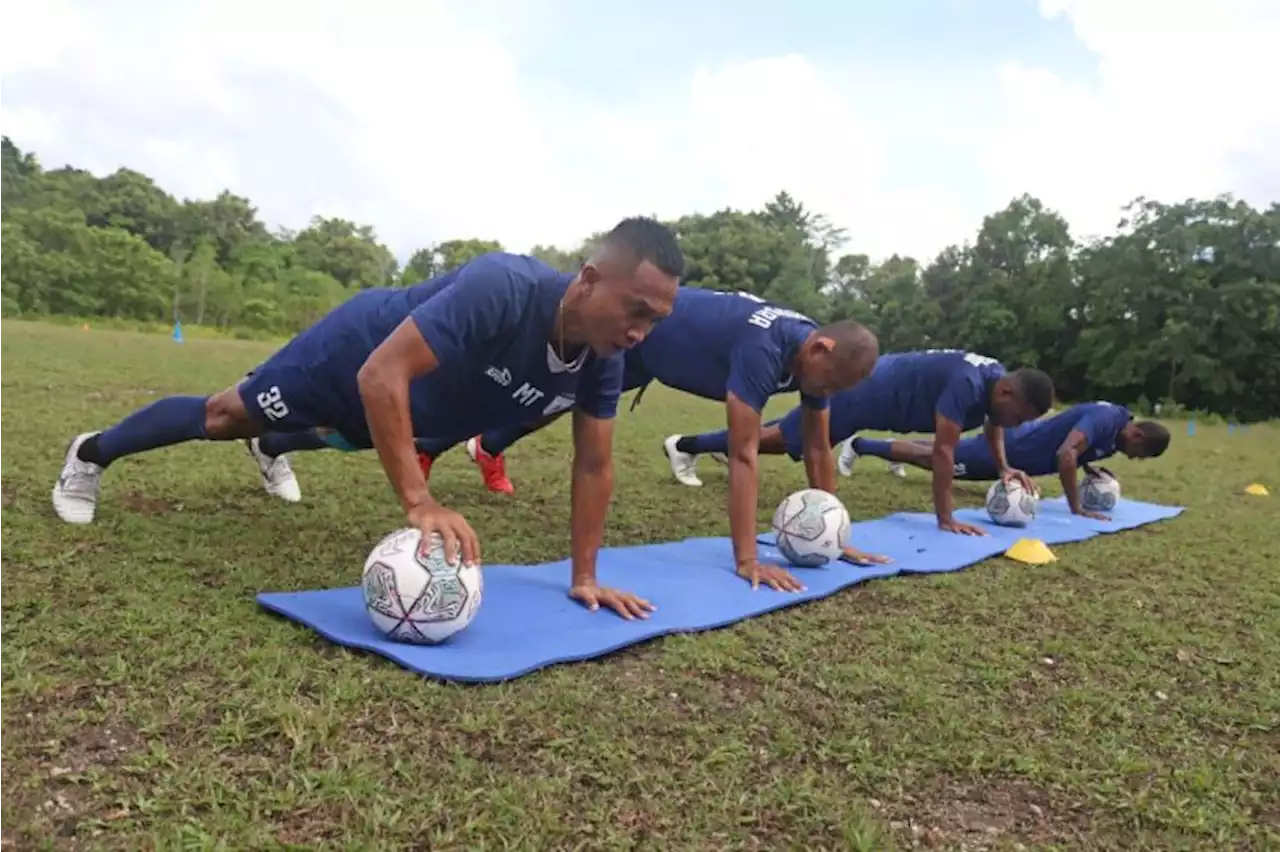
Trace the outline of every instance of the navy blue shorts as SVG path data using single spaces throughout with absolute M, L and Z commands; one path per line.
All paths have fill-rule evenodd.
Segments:
M 764 425 L 776 425 L 779 429 L 784 441 L 785 450 L 788 456 L 794 461 L 800 461 L 803 457 L 803 405 L 798 405 L 781 418 Z M 837 441 L 834 421 L 830 419 L 828 439 L 832 445 Z
M 954 478 L 966 481 L 991 481 L 997 479 L 997 471 L 984 435 L 980 435 L 960 440 L 955 448 L 954 457 L 955 465 Z
M 358 448 L 371 447 L 366 424 L 351 422 L 351 405 L 342 403 L 355 391 L 355 372 L 348 376 L 333 364 L 307 359 L 307 353 L 298 351 L 291 342 L 249 373 L 237 387 L 237 391 L 250 417 L 271 431 L 290 433 L 302 432 L 314 428 L 327 428 L 340 432 L 346 443 Z M 364 417 L 360 406 L 359 416 Z

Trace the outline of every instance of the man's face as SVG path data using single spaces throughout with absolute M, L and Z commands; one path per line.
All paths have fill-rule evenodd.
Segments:
M 1117 444 L 1117 449 L 1126 456 L 1133 459 L 1140 459 L 1152 456 L 1151 448 L 1147 444 L 1143 435 L 1136 422 L 1131 421 L 1121 430 Z
M 1002 378 L 997 382 L 992 409 L 992 420 L 1001 428 L 1013 428 L 1037 419 L 1041 414 L 1024 398 L 1007 378 Z
M 588 345 L 600 356 L 607 357 L 631 348 L 643 341 L 655 324 L 670 315 L 678 286 L 677 279 L 664 273 L 646 260 L 631 270 L 624 272 L 614 269 L 612 264 L 597 266 L 585 264 L 580 275 L 589 288 L 582 310 Z
M 807 395 L 815 397 L 828 397 L 854 386 L 869 376 L 874 369 L 878 353 L 877 347 L 871 347 L 854 358 L 836 358 L 833 343 L 828 339 L 819 337 L 815 334 L 801 348 L 797 376 L 801 391 Z

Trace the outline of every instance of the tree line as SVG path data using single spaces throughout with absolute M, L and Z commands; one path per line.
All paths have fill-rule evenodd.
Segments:
M 1106 399 L 1146 410 L 1199 410 L 1246 421 L 1280 416 L 1280 202 L 1262 211 L 1230 196 L 1165 203 L 1140 197 L 1123 210 L 1114 235 L 1077 241 L 1062 216 L 1025 194 L 984 219 L 973 239 L 926 259 L 895 255 L 879 262 L 846 250 L 850 235 L 783 191 L 758 210 L 690 214 L 670 222 L 687 254 L 687 285 L 752 292 L 823 320 L 854 318 L 877 330 L 883 351 L 947 347 L 972 349 L 1015 366 L 1036 365 L 1053 375 L 1063 400 Z M 303 230 L 268 229 L 250 200 L 226 191 L 212 199 L 176 199 L 139 172 L 124 168 L 102 178 L 70 166 L 50 170 L 6 137 L 2 141 L 3 315 L 9 317 L 75 316 L 193 324 L 254 333 L 286 334 L 301 329 L 361 288 L 414 284 L 502 246 L 496 241 L 476 238 L 446 240 L 415 251 L 402 267 L 371 227 L 339 218 L 315 217 Z M 577 268 L 597 234 L 575 247 L 536 246 L 530 252 L 563 271 Z

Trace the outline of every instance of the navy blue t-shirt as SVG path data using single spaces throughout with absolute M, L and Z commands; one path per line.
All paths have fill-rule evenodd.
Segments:
M 1083 464 L 1105 459 L 1115 454 L 1117 437 L 1133 417 L 1127 408 L 1107 402 L 1093 402 L 1076 405 L 1050 418 L 1030 422 L 1005 432 L 1006 455 L 1011 466 L 1020 469 L 1033 476 L 1047 475 L 1058 471 L 1056 454 L 1070 433 L 1075 430 L 1081 431 L 1088 440 L 1087 448 L 1079 455 L 1078 463 Z
M 1002 364 L 994 359 L 960 350 L 926 350 L 881 355 L 871 375 L 852 388 L 838 392 L 831 400 L 831 435 L 836 442 L 862 430 L 872 429 L 903 433 L 934 433 L 938 414 L 960 424 L 961 430 L 966 431 L 983 425 L 989 413 L 991 387 L 1006 371 Z
M 818 327 L 812 319 L 749 294 L 726 292 L 694 287 L 680 287 L 670 316 L 655 326 L 646 339 L 627 355 L 629 371 L 653 378 L 673 388 L 710 400 L 724 401 L 730 392 L 760 413 L 772 395 L 800 389 L 797 378 L 790 373 L 791 364 L 801 345 Z M 829 399 L 801 394 L 803 405 L 820 410 L 827 407 Z
M 623 363 L 621 355 L 602 359 L 585 347 L 573 364 L 562 363 L 550 344 L 561 301 L 573 276 L 562 273 L 531 257 L 492 252 L 436 278 L 408 288 L 367 290 L 349 300 L 289 344 L 289 361 L 310 371 L 312 392 L 325 397 L 309 408 L 322 411 L 329 422 L 316 424 L 336 429 L 355 446 L 372 446 L 356 376 L 369 355 L 405 319 L 411 317 L 438 360 L 439 367 L 409 384 L 414 437 L 461 441 L 489 429 L 528 422 L 572 406 L 603 420 L 615 416 L 621 388 Z

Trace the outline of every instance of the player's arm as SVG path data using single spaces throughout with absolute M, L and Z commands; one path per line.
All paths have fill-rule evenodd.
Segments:
M 371 353 L 357 374 L 358 387 L 373 443 L 388 478 L 406 514 L 416 507 L 433 504 L 434 500 L 417 460 L 409 402 L 409 385 L 416 378 L 430 373 L 439 366 L 439 360 L 412 320 L 407 319 Z
M 1006 451 L 1004 436 L 1004 429 L 988 418 L 984 424 L 984 435 L 994 462 L 998 477 L 1002 479 L 1009 466 Z
M 823 490 L 832 494 L 836 493 L 837 481 L 835 466 L 835 459 L 830 440 L 830 412 L 829 405 L 817 405 L 802 399 L 801 422 L 803 457 L 809 487 Z
M 623 359 L 619 356 L 609 359 L 592 359 L 586 367 L 573 414 L 573 435 L 574 453 L 571 482 L 571 582 L 569 595 L 594 611 L 603 605 L 611 608 L 624 618 L 646 617 L 654 608 L 649 602 L 626 592 L 599 586 L 597 575 L 598 554 L 603 544 L 605 525 L 614 487 L 614 470 L 612 451 L 615 418 L 622 385 Z
M 955 450 L 962 433 L 961 424 L 939 412 L 935 417 L 935 435 L 932 447 L 932 491 L 936 517 L 940 529 L 958 532 L 969 532 L 968 525 L 958 522 L 954 518 L 954 501 L 952 490 L 954 478 L 954 468 Z
M 1058 473 L 1066 499 L 1073 514 L 1083 514 L 1079 491 L 1077 471 L 1079 464 L 1079 458 L 1088 447 L 1089 442 L 1086 434 L 1078 429 L 1073 429 L 1068 435 L 1059 448 L 1056 456 Z
M 728 444 L 729 492 L 729 517 L 734 556 L 738 569 L 750 569 L 757 561 L 756 525 L 758 501 L 758 457 L 761 415 L 755 408 L 730 391 L 726 396 L 726 413 L 729 436 Z
M 774 348 L 757 340 L 749 340 L 736 347 L 732 355 L 725 400 L 728 431 L 729 509 L 730 529 L 737 574 L 757 587 L 761 580 L 774 589 L 794 591 L 802 589 L 802 584 L 788 572 L 778 566 L 759 564 L 756 538 L 759 483 L 758 457 L 762 418 L 761 413 L 782 372 L 781 353 Z
M 509 331 L 518 320 L 521 289 L 507 271 L 482 260 L 463 267 L 454 286 L 417 307 L 368 357 L 357 373 L 357 384 L 373 444 L 385 472 L 409 520 L 426 535 L 438 531 L 449 555 L 459 547 L 464 560 L 478 563 L 481 554 L 475 533 L 461 516 L 441 506 L 430 493 L 425 477 L 417 463 L 408 387 L 413 380 L 437 369 L 440 364 L 461 356 L 468 349 Z
M 597 555 L 602 545 L 607 514 L 613 491 L 614 471 L 612 459 L 613 419 L 597 418 L 579 409 L 574 411 L 572 431 L 574 451 L 571 486 L 571 586 L 575 588 L 597 586 Z

